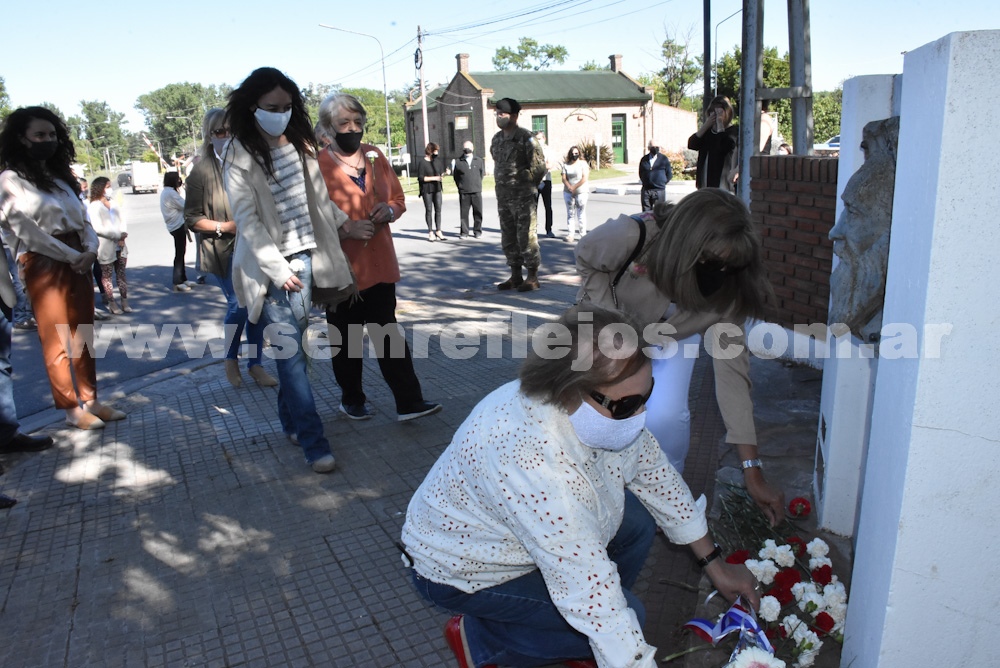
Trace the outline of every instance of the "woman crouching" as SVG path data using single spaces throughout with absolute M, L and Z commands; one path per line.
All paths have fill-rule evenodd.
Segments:
M 474 409 L 410 501 L 402 537 L 420 595 L 459 616 L 449 621 L 445 635 L 462 668 L 494 664 L 526 667 L 594 657 L 600 666 L 655 666 L 654 650 L 642 635 L 644 607 L 631 592 L 659 525 L 672 542 L 688 545 L 720 592 L 732 600 L 741 594 L 756 608 L 760 598 L 755 579 L 744 566 L 725 564 L 708 533 L 704 512 L 644 426 L 644 407 L 653 386 L 650 362 L 638 346 L 630 351 L 622 331 L 642 332 L 637 322 L 622 313 L 587 304 L 575 306 L 550 326 L 563 347 L 530 352 L 518 379 L 492 392 Z

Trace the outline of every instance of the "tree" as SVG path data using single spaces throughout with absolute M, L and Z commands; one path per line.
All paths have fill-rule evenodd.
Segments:
M 818 142 L 823 142 L 832 137 L 840 134 L 840 127 L 842 104 L 842 87 L 832 91 L 825 91 L 814 94 L 813 103 L 814 138 Z
M 732 51 L 723 55 L 716 64 L 716 82 L 717 94 L 729 97 L 739 117 L 740 83 L 740 74 L 742 69 L 741 48 L 735 45 Z M 763 86 L 769 88 L 781 88 L 790 86 L 790 75 L 789 56 L 787 52 L 780 58 L 776 47 L 765 47 L 762 53 L 763 65 Z M 786 138 L 791 137 L 791 104 L 789 99 L 771 101 L 770 112 L 777 115 L 781 135 Z
M 674 36 L 665 26 L 665 38 L 661 45 L 661 55 L 664 65 L 659 74 L 663 87 L 665 96 L 670 106 L 679 107 L 691 87 L 701 76 L 703 59 L 699 56 L 692 56 L 690 46 L 693 30 L 692 25 L 684 36 Z
M 160 142 L 164 153 L 169 155 L 180 150 L 189 151 L 201 145 L 200 133 L 204 113 L 211 107 L 225 107 L 228 94 L 233 90 L 229 85 L 207 86 L 185 82 L 171 84 L 138 97 L 135 108 L 143 114 L 151 139 Z M 197 145 L 192 147 L 192 141 Z
M 602 65 L 593 60 L 589 60 L 580 67 L 580 71 L 610 71 L 610 63 L 606 63 Z
M 495 55 L 492 61 L 496 70 L 501 71 L 513 70 L 518 71 L 532 70 L 536 71 L 549 68 L 552 62 L 559 64 L 564 63 L 568 55 L 567 49 L 560 45 L 539 45 L 536 40 L 526 37 L 521 37 L 515 51 L 507 47 L 502 47 L 496 50 Z
M 112 110 L 105 101 L 80 101 L 81 116 L 75 119 L 78 125 L 78 135 L 87 146 L 85 153 L 92 158 L 96 155 L 106 171 L 110 171 L 113 164 L 121 164 L 127 156 L 128 145 L 121 128 L 124 114 Z
M 0 76 L 0 123 L 14 110 L 11 107 L 9 95 L 6 89 L 5 80 Z

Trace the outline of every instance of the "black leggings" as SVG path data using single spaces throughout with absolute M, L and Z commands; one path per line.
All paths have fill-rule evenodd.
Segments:
M 428 231 L 441 231 L 441 211 L 443 199 L 441 191 L 431 193 L 425 193 L 421 196 L 425 207 L 425 220 Z M 432 206 L 433 208 L 433 222 L 432 219 Z
M 170 233 L 173 237 L 174 241 L 174 248 L 175 252 L 173 266 L 173 285 L 177 285 L 186 282 L 185 258 L 187 238 L 187 228 L 183 226 Z

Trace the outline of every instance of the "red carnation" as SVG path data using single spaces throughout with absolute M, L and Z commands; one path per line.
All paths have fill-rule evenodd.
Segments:
M 789 504 L 789 510 L 792 516 L 798 518 L 806 518 L 811 512 L 811 504 L 805 497 L 794 497 Z
M 828 565 L 824 565 L 824 566 L 814 569 L 811 573 L 812 580 L 817 584 L 824 585 L 830 584 L 832 580 L 832 568 Z
M 815 617 L 814 624 L 815 628 L 819 629 L 824 633 L 830 633 L 835 625 L 835 620 L 827 612 L 821 612 Z
M 790 588 L 791 587 L 774 586 L 766 592 L 766 595 L 773 596 L 780 603 L 782 607 L 788 605 L 794 601 L 794 596 Z
M 732 564 L 743 564 L 750 558 L 750 554 L 748 550 L 738 550 L 726 557 L 725 562 Z
M 801 538 L 797 536 L 792 536 L 787 539 L 787 544 L 791 546 L 796 557 L 801 557 L 806 553 L 807 547 L 805 541 Z
M 784 637 L 784 630 L 783 626 L 779 625 L 772 628 L 768 628 L 765 630 L 765 634 L 769 640 L 773 642 L 783 637 Z
M 780 588 L 790 589 L 793 585 L 802 581 L 802 577 L 798 570 L 794 568 L 787 568 L 778 572 L 774 578 L 774 586 Z

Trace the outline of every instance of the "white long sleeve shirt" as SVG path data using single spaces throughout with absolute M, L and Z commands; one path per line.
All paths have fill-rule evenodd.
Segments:
M 626 487 L 645 505 L 673 543 L 688 544 L 708 533 L 704 514 L 651 435 L 645 429 L 635 443 L 620 452 L 593 449 L 579 442 L 566 413 L 556 406 L 543 404 L 521 394 L 516 380 L 488 394 L 463 423 L 410 502 L 401 538 L 420 576 L 470 593 L 512 580 L 539 568 L 555 605 L 568 623 L 588 637 L 599 667 L 654 667 L 654 648 L 646 644 L 634 612 L 628 608 L 615 565 L 605 549 L 618 530 L 623 516 Z

